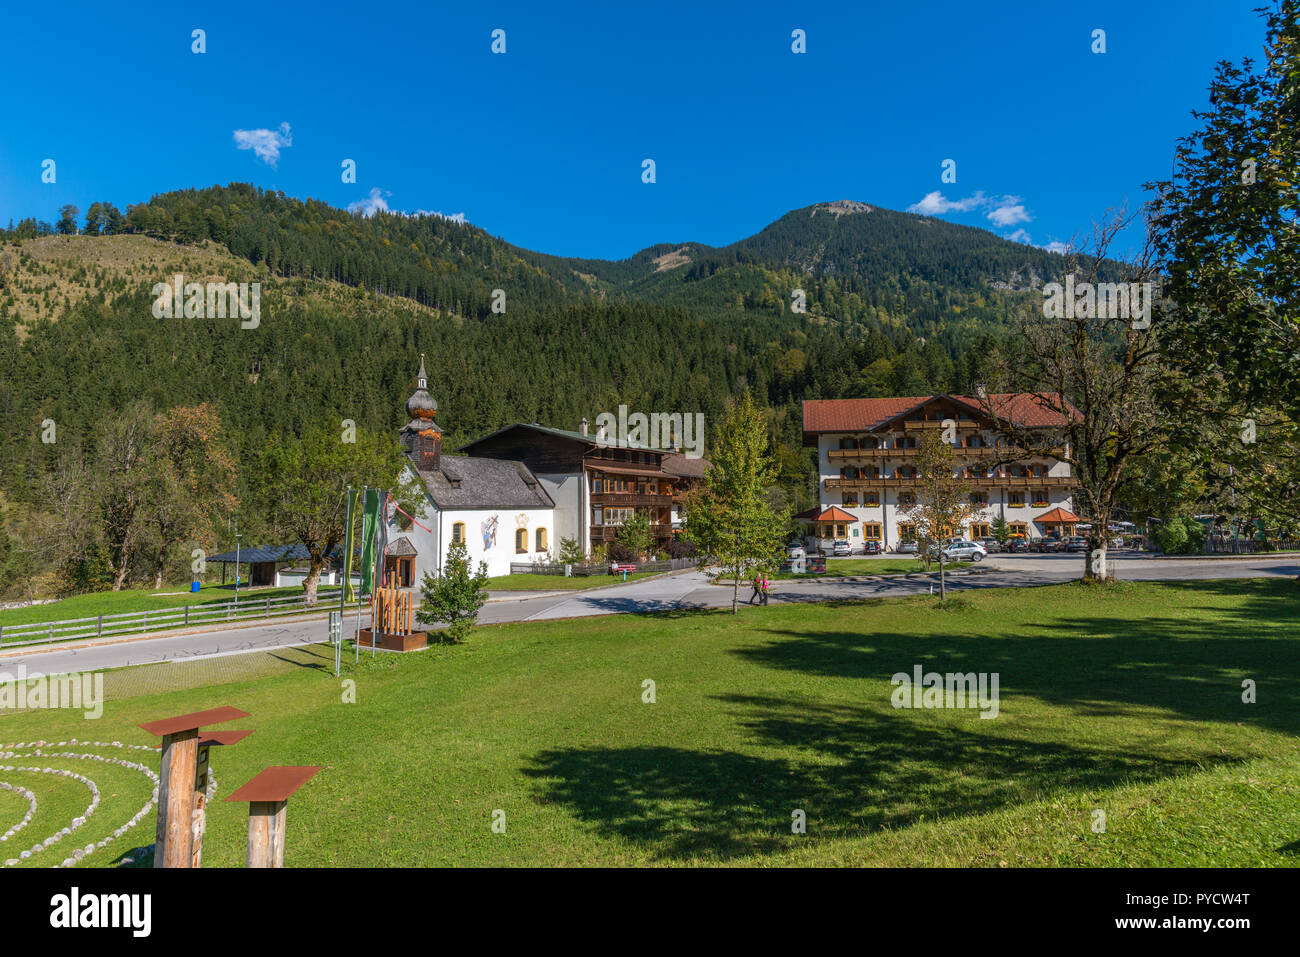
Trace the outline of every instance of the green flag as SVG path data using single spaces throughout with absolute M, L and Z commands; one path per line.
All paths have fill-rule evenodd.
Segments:
M 356 602 L 356 592 L 351 579 L 353 563 L 354 541 L 354 507 L 359 490 L 349 489 L 347 491 L 347 523 L 344 547 L 343 569 L 344 603 Z
M 379 522 L 380 499 L 379 490 L 366 488 L 364 498 L 361 564 L 360 568 L 363 594 L 373 594 L 376 578 L 376 541 Z

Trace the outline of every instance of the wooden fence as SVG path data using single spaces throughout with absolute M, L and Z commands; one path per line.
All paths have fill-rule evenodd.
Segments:
M 306 595 L 294 595 L 277 598 L 242 598 L 237 601 L 184 606 L 176 608 L 95 616 L 85 618 L 12 625 L 0 625 L 0 647 L 46 644 L 78 639 L 112 635 L 145 634 L 150 630 L 161 631 L 226 621 L 255 619 L 313 612 L 323 613 L 338 608 L 339 590 L 319 591 L 315 605 L 306 605 Z M 358 604 L 354 602 L 347 606 L 355 611 Z

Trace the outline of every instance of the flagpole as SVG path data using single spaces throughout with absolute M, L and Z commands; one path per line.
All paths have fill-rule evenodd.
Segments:
M 345 488 L 346 518 L 344 539 L 343 576 L 340 599 L 340 629 L 336 651 L 336 679 L 340 673 L 343 625 L 346 609 L 347 595 L 350 583 L 350 577 L 352 530 L 352 490 L 350 484 Z

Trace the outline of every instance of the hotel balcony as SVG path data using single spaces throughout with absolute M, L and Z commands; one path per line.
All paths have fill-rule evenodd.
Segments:
M 973 489 L 992 488 L 1022 489 L 1052 487 L 1067 488 L 1075 487 L 1077 483 L 1072 477 L 1036 476 L 1027 477 L 961 478 L 960 481 Z M 828 478 L 824 480 L 824 487 L 828 490 L 840 489 L 845 490 L 867 490 L 887 488 L 914 488 L 920 480 L 919 478 L 891 478 Z
M 1065 452 L 1063 447 L 1041 450 L 1032 450 L 1019 447 L 1003 446 L 1001 447 L 954 447 L 953 451 L 955 456 L 963 460 L 993 460 L 1007 458 L 1056 457 Z M 864 460 L 877 460 L 895 458 L 907 459 L 917 455 L 919 448 L 877 448 L 873 449 L 830 449 L 827 453 L 829 462 Z

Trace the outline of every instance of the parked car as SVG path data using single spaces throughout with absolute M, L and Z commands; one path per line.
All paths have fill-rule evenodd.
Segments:
M 1062 538 L 1048 536 L 1040 538 L 1034 541 L 1030 546 L 1031 550 L 1044 553 L 1053 553 L 1063 551 L 1066 544 Z
M 788 548 L 787 557 L 792 560 L 802 559 L 806 558 L 806 552 L 803 546 L 798 543 L 792 543 Z
M 864 555 L 879 555 L 882 551 L 882 547 L 880 542 L 876 540 L 866 540 L 864 548 Z
M 1013 553 L 1020 552 L 1028 552 L 1029 548 L 1028 542 L 1024 537 L 1018 536 L 1013 536 L 1008 539 L 1004 546 L 1004 551 Z
M 852 550 L 850 544 L 847 540 L 842 539 L 834 541 L 832 548 L 832 554 L 837 557 L 848 556 L 852 554 Z
M 895 550 L 897 554 L 919 554 L 919 549 L 918 544 L 915 540 L 900 543 Z
M 1086 537 L 1081 536 L 1072 536 L 1066 541 L 1065 550 L 1071 552 L 1082 552 L 1087 550 L 1088 546 Z
M 974 562 L 982 561 L 987 554 L 986 550 L 979 542 L 960 540 L 944 545 L 942 549 L 942 556 L 945 561 L 957 561 L 968 560 Z
M 990 536 L 978 539 L 979 543 L 984 546 L 986 553 L 992 554 L 1002 552 L 1003 548 L 996 538 Z

